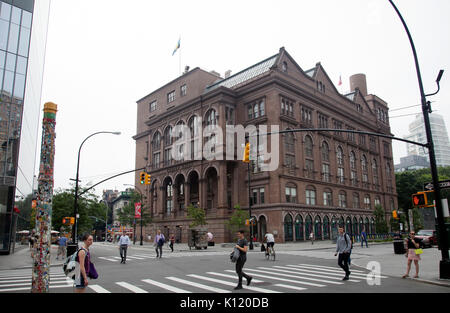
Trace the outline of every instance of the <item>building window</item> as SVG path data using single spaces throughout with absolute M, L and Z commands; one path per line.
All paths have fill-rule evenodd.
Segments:
M 359 144 L 364 147 L 366 147 L 366 135 L 362 134 L 360 134 L 359 137 Z
M 248 119 L 252 119 L 260 117 L 265 115 L 265 104 L 264 99 L 260 99 L 260 100 L 255 101 L 247 105 L 248 113 Z
M 150 112 L 152 112 L 156 110 L 157 106 L 157 102 L 156 100 L 150 103 Z
M 165 131 L 164 134 L 164 165 L 167 166 L 172 164 L 172 157 L 171 153 L 172 149 L 172 139 L 173 141 L 172 134 L 172 127 L 170 126 L 168 126 Z
M 265 202 L 265 188 L 260 188 L 259 191 L 260 200 L 260 204 L 264 204 Z
M 310 136 L 308 135 L 306 136 L 305 137 L 305 156 L 309 158 L 313 158 L 313 142 Z
M 167 102 L 170 103 L 174 101 L 175 99 L 175 91 L 173 91 L 167 94 Z
M 293 101 L 283 97 L 281 97 L 281 114 L 293 117 L 294 115 L 293 108 L 294 110 L 294 103 Z
M 285 72 L 287 71 L 287 62 L 283 62 L 282 65 L 282 71 Z
M 252 205 L 256 205 L 258 202 L 258 189 L 252 189 L 252 198 L 251 196 Z
M 331 206 L 333 205 L 332 196 L 332 192 L 329 190 L 325 190 L 323 193 L 323 199 L 324 203 L 323 201 L 324 206 Z
M 369 209 L 371 208 L 370 197 L 371 196 L 367 195 L 364 198 L 364 207 L 365 209 Z
M 342 122 L 337 120 L 333 120 L 333 123 L 334 129 L 341 129 L 343 128 L 343 124 Z M 338 131 L 335 131 L 335 135 L 341 137 L 342 137 L 342 132 Z
M 315 205 L 316 203 L 316 191 L 310 187 L 305 191 L 306 193 L 306 204 L 309 205 Z
M 318 122 L 319 128 L 328 128 L 328 118 L 324 115 L 319 113 L 318 116 Z
M 376 197 L 374 201 L 374 205 L 376 206 L 380 206 L 381 204 L 380 198 L 378 197 Z
M 185 83 L 184 86 L 183 84 L 180 88 L 180 96 L 185 96 L 187 92 L 187 87 Z
M 302 107 L 301 112 L 301 118 L 302 122 L 309 124 L 312 124 L 312 110 L 308 108 L 304 107 Z
M 337 163 L 338 167 L 337 172 L 337 178 L 339 183 L 344 183 L 344 160 L 343 151 L 341 147 L 338 147 L 337 150 Z
M 353 196 L 353 208 L 358 209 L 360 205 L 360 204 L 359 194 L 358 193 L 354 193 Z
M 225 107 L 225 115 L 226 125 L 234 125 L 234 109 L 230 107 Z
M 322 181 L 326 182 L 330 182 L 330 168 L 329 164 L 322 163 Z
M 340 192 L 338 197 L 339 201 L 339 207 L 344 208 L 346 208 L 347 207 L 346 196 L 345 192 Z
M 292 186 L 286 186 L 285 189 L 286 202 L 289 203 L 297 203 L 297 196 L 296 187 Z
M 173 207 L 173 191 L 172 184 L 173 183 L 169 182 L 166 187 L 166 215 L 170 215 L 172 211 Z
M 373 159 L 372 162 L 372 168 L 373 182 L 375 186 L 375 189 L 378 190 L 379 188 L 378 170 L 377 162 L 376 159 Z
M 322 144 L 321 151 L 322 158 L 322 162 L 329 162 L 329 148 L 328 144 L 324 141 Z
M 157 169 L 158 167 L 159 169 L 160 161 L 160 152 L 155 152 L 157 153 L 153 153 L 153 157 L 152 162 L 153 168 Z

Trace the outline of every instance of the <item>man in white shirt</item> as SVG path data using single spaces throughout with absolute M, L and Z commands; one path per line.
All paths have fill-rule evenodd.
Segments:
M 272 233 L 266 233 L 265 236 L 265 241 L 267 242 L 267 246 L 269 249 L 269 247 L 273 248 L 275 243 L 275 241 L 274 237 Z M 267 254 L 267 249 L 266 252 Z
M 125 264 L 126 262 L 126 255 L 128 246 L 131 244 L 130 238 L 127 236 L 125 230 L 119 240 L 119 246 L 120 254 L 122 259 L 121 263 Z

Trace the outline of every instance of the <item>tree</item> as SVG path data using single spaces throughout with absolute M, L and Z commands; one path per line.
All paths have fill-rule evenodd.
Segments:
M 416 206 L 412 211 L 413 223 L 413 227 L 416 232 L 423 228 L 423 219 L 418 208 Z
M 239 204 L 238 204 L 234 206 L 234 211 L 229 221 L 225 222 L 226 227 L 229 229 L 232 234 L 235 234 L 238 230 L 242 229 L 246 229 L 250 228 L 246 225 L 246 220 L 249 219 L 249 213 L 247 210 L 243 210 L 241 209 Z
M 376 204 L 374 213 L 375 219 L 375 225 L 376 233 L 387 233 L 388 231 L 388 227 L 387 223 L 385 219 L 385 212 L 381 205 L 377 205 Z
M 193 219 L 193 221 L 190 225 L 191 229 L 198 226 L 202 226 L 207 224 L 206 219 L 206 214 L 204 209 L 199 207 L 191 205 L 188 206 L 187 211 L 187 217 Z
M 134 191 L 130 194 L 130 199 L 129 203 L 118 211 L 117 215 L 119 222 L 123 225 L 133 225 L 135 220 L 135 207 L 135 203 L 142 202 L 141 196 L 138 192 Z M 145 226 L 153 221 L 151 217 L 149 210 L 147 210 L 143 207 L 141 208 L 142 220 L 142 225 Z M 136 219 L 140 224 L 140 218 Z

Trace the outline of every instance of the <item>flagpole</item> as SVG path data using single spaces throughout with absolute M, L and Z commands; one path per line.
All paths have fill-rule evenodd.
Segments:
M 180 77 L 181 75 L 181 44 L 180 42 L 179 53 L 179 67 Z M 179 38 L 179 42 L 181 38 L 181 34 Z

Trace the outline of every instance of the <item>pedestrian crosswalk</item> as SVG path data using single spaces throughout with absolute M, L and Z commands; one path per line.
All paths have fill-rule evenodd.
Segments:
M 199 256 L 199 252 L 190 252 L 172 253 L 163 253 L 163 258 L 168 259 L 174 258 L 197 257 Z M 126 260 L 127 262 L 130 261 L 150 259 L 155 259 L 157 254 L 149 254 L 143 253 L 141 254 L 133 254 L 127 255 Z M 201 256 L 218 256 L 229 255 L 229 252 L 201 252 Z M 111 262 L 119 262 L 122 260 L 120 256 L 110 256 L 106 257 L 98 257 L 98 259 L 105 260 Z
M 294 264 L 263 266 L 249 266 L 244 268 L 245 273 L 253 277 L 251 286 L 246 286 L 244 281 L 244 292 L 269 293 L 301 292 L 313 289 L 323 293 L 323 288 L 334 288 L 349 284 L 363 284 L 367 287 L 366 280 L 375 276 L 367 271 L 353 269 L 348 282 L 342 281 L 343 270 L 336 266 L 328 266 L 300 263 L 302 264 Z M 175 276 L 149 277 L 143 276 L 134 280 L 103 283 L 101 280 L 91 281 L 88 287 L 89 292 L 100 293 L 162 293 L 166 292 L 181 293 L 230 293 L 237 284 L 238 279 L 234 270 L 226 269 L 222 271 L 210 271 L 200 274 L 188 274 Z M 31 292 L 31 269 L 21 270 L 0 271 L 0 293 L 9 292 Z M 50 273 L 50 280 L 49 291 L 58 292 L 57 288 L 63 292 L 73 292 L 73 280 L 65 276 L 61 267 L 52 267 Z M 375 275 L 378 278 L 386 280 L 387 276 Z M 67 288 L 62 290 L 59 288 Z

